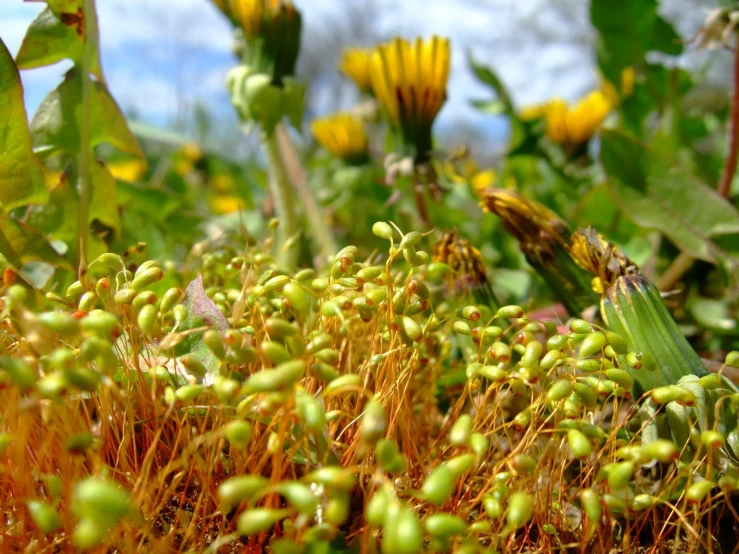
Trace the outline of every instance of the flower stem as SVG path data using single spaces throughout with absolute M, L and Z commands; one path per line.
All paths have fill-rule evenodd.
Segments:
M 727 157 L 726 164 L 724 168 L 718 190 L 719 194 L 725 198 L 729 197 L 732 182 L 736 171 L 739 148 L 739 48 L 734 56 L 734 68 L 733 91 L 731 102 L 729 138 L 729 151 Z
M 275 132 L 262 134 L 262 141 L 267 154 L 269 173 L 269 186 L 275 205 L 276 214 L 279 220 L 276 237 L 277 262 L 288 267 L 292 267 L 296 264 L 298 251 L 293 244 L 287 244 L 288 240 L 295 235 L 298 230 L 298 226 L 293 199 L 293 192 L 287 174 Z
M 317 265 L 321 267 L 326 265 L 331 258 L 339 251 L 333 233 L 327 224 L 321 209 L 308 186 L 304 171 L 294 146 L 283 124 L 278 124 L 275 131 L 282 155 L 289 175 L 303 205 L 310 227 L 312 237 L 320 252 L 320 256 Z
M 84 48 L 80 70 L 82 79 L 81 86 L 80 147 L 78 154 L 78 166 L 77 171 L 79 196 L 77 230 L 80 241 L 80 259 L 84 259 L 89 235 L 89 208 L 91 199 L 90 167 L 92 160 L 90 142 L 90 128 L 91 124 L 90 111 L 91 90 L 93 84 L 90 77 L 91 57 L 91 40 L 88 32 L 85 37 L 83 49 Z M 84 0 L 84 13 L 85 29 L 89 30 L 94 28 L 94 0 Z

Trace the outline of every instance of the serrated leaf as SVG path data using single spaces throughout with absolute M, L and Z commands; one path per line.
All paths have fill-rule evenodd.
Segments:
M 197 278 L 188 284 L 182 303 L 187 311 L 187 318 L 178 326 L 177 331 L 185 331 L 206 326 L 222 333 L 229 329 L 229 323 L 213 301 L 208 297 L 203 287 L 202 275 L 198 274 Z M 189 353 L 195 356 L 206 368 L 211 373 L 216 372 L 220 364 L 219 361 L 202 341 L 203 331 L 187 334 L 174 350 L 178 356 Z
M 57 14 L 48 6 L 36 16 L 27 30 L 19 51 L 16 57 L 16 64 L 21 69 L 29 69 L 51 65 L 68 58 L 79 65 L 82 61 L 86 37 L 84 30 L 84 15 L 80 7 L 71 12 L 62 11 Z M 99 52 L 95 36 L 91 45 L 91 71 L 99 80 L 103 81 Z
M 12 266 L 19 270 L 24 264 L 33 261 L 41 261 L 60 268 L 73 271 L 72 265 L 51 246 L 45 236 L 31 226 L 16 220 L 8 216 L 1 216 L 0 221 L 0 252 Z
M 45 98 L 39 107 L 31 123 L 31 130 L 34 148 L 40 155 L 48 156 L 61 152 L 67 152 L 76 155 L 80 149 L 80 107 L 82 103 L 82 81 L 79 71 L 72 69 L 67 73 L 63 82 Z M 123 152 L 143 159 L 144 155 L 136 139 L 129 129 L 123 113 L 104 85 L 98 82 L 92 82 L 89 105 L 91 126 L 90 133 L 90 146 L 94 147 L 100 144 L 106 143 Z
M 0 114 L 0 209 L 8 210 L 32 203 L 45 203 L 48 199 L 48 192 L 45 186 L 42 166 L 33 154 L 23 98 L 23 90 L 18 71 L 9 52 L 0 39 Z
M 739 234 L 739 214 L 733 205 L 672 160 L 630 137 L 613 130 L 604 130 L 601 134 L 601 161 L 608 176 L 608 187 L 612 198 L 626 216 L 645 228 L 659 230 L 682 250 L 694 258 L 714 262 L 720 249 L 714 239 L 722 239 Z

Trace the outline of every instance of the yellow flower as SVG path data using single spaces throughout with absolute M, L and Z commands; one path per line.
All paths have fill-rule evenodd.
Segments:
M 212 212 L 218 215 L 222 215 L 246 208 L 244 199 L 234 195 L 218 195 L 216 196 L 212 196 L 209 200 L 209 204 Z
M 113 177 L 119 180 L 127 182 L 136 182 L 145 174 L 147 166 L 145 162 L 139 159 L 129 159 L 106 163 L 106 166 Z
M 522 108 L 519 114 L 519 118 L 523 121 L 533 121 L 538 119 L 542 119 L 545 117 L 550 104 L 549 102 L 529 106 Z
M 350 162 L 360 162 L 366 160 L 368 143 L 366 132 L 361 121 L 349 113 L 339 113 L 327 117 L 315 119 L 312 123 L 312 131 L 317 141 L 330 152 L 336 156 Z
M 492 169 L 480 169 L 476 161 L 470 157 L 465 157 L 457 163 L 450 162 L 445 165 L 445 172 L 452 181 L 458 183 L 469 183 L 473 190 L 476 191 L 492 187 L 497 178 L 497 173 Z
M 602 76 L 600 78 L 602 91 L 614 107 L 619 104 L 622 98 L 629 97 L 633 92 L 636 77 L 636 73 L 634 67 L 627 67 L 622 70 L 620 77 L 620 93 L 613 84 Z
M 290 0 L 212 0 L 217 7 L 238 27 L 243 31 L 244 41 L 243 62 L 261 73 L 271 74 L 277 84 L 281 83 L 282 77 L 293 75 L 299 51 L 302 26 L 302 17 Z
M 546 134 L 553 142 L 563 145 L 574 146 L 586 143 L 596 132 L 612 108 L 611 104 L 604 93 L 600 91 L 593 91 L 580 101 L 573 107 L 568 106 L 565 101 L 558 99 L 551 101 L 545 114 L 546 128 Z
M 389 43 L 379 46 L 372 56 L 370 67 L 372 89 L 377 100 L 406 147 L 412 148 L 418 161 L 425 159 L 431 149 L 431 127 L 447 96 L 446 89 L 450 68 L 450 44 L 448 39 L 433 36 L 430 40 L 424 42 L 419 37 L 412 43 L 398 37 Z
M 354 82 L 363 93 L 371 93 L 371 88 L 370 63 L 374 49 L 350 48 L 343 51 L 341 60 L 339 66 L 340 70 Z

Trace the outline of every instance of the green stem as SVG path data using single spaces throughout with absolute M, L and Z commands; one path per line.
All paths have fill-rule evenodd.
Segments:
M 282 155 L 284 159 L 287 171 L 296 189 L 304 208 L 306 217 L 310 225 L 311 234 L 321 254 L 318 266 L 325 266 L 339 250 L 333 233 L 327 224 L 321 209 L 307 183 L 304 170 L 287 131 L 283 124 L 278 124 L 275 131 Z
M 84 19 L 86 32 L 81 67 L 81 98 L 80 133 L 80 149 L 78 153 L 78 166 L 77 170 L 79 195 L 78 216 L 77 226 L 81 250 L 79 256 L 82 260 L 85 256 L 89 231 L 89 208 L 91 200 L 90 166 L 92 158 L 90 143 L 90 128 L 91 124 L 90 111 L 90 105 L 92 82 L 90 77 L 91 57 L 91 42 L 89 34 L 90 30 L 94 29 L 94 0 L 84 0 Z
M 269 173 L 269 184 L 275 207 L 276 214 L 279 220 L 276 236 L 276 253 L 278 263 L 290 267 L 295 267 L 298 252 L 294 244 L 286 244 L 288 240 L 297 233 L 298 227 L 293 198 L 293 191 L 289 181 L 275 132 L 267 134 L 263 132 L 262 141 L 267 154 Z

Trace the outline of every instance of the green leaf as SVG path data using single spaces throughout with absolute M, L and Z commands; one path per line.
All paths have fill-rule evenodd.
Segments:
M 0 252 L 14 268 L 18 270 L 25 264 L 32 261 L 42 261 L 57 267 L 72 271 L 74 270 L 70 262 L 55 251 L 44 235 L 29 225 L 18 221 L 8 216 L 2 216 L 0 220 Z
M 82 64 L 85 43 L 84 22 L 84 15 L 81 7 L 71 13 L 67 12 L 55 12 L 47 6 L 32 22 L 28 29 L 16 58 L 16 64 L 21 69 L 28 69 L 51 65 L 66 59 L 70 59 L 77 64 Z M 91 71 L 99 80 L 104 81 L 96 37 L 91 45 Z
M 608 187 L 612 198 L 626 216 L 645 228 L 658 230 L 663 233 L 683 251 L 695 258 L 712 262 L 716 261 L 716 254 L 721 250 L 714 239 L 722 239 L 739 234 L 739 214 L 733 205 L 669 158 L 628 136 L 613 130 L 603 130 L 601 136 L 601 161 L 608 176 Z
M 675 56 L 680 55 L 683 51 L 683 46 L 681 38 L 670 23 L 658 15 L 651 33 L 650 51 L 656 51 Z
M 187 318 L 178 326 L 177 331 L 183 331 L 200 327 L 207 326 L 222 333 L 229 329 L 229 323 L 213 301 L 207 295 L 203 287 L 202 275 L 198 274 L 197 278 L 188 284 L 185 293 L 183 304 L 187 310 Z M 198 332 L 187 336 L 178 346 L 175 350 L 178 356 L 191 353 L 205 366 L 210 373 L 217 371 L 220 362 L 202 341 L 203 332 Z
M 598 0 L 591 2 L 590 14 L 592 23 L 599 32 L 599 39 L 597 43 L 598 60 L 603 74 L 611 83 L 619 83 L 622 70 L 641 61 L 648 52 L 654 50 L 670 53 L 675 49 L 673 42 L 677 35 L 669 23 L 660 17 L 657 12 L 658 4 L 657 0 Z
M 31 130 L 34 148 L 40 155 L 49 156 L 63 151 L 76 155 L 80 149 L 80 106 L 82 106 L 82 82 L 79 71 L 72 69 L 67 73 L 63 82 L 47 96 L 39 107 L 31 123 Z M 89 103 L 91 127 L 90 145 L 94 147 L 100 144 L 107 143 L 121 151 L 140 158 L 145 157 L 138 143 L 128 127 L 126 120 L 120 109 L 103 84 L 93 81 Z
M 0 209 L 8 210 L 32 203 L 45 203 L 48 199 L 48 192 L 45 186 L 42 166 L 33 154 L 25 107 L 23 101 L 23 90 L 18 71 L 9 52 L 0 39 L 0 104 Z
M 102 162 L 96 161 L 90 166 L 91 196 L 89 210 L 89 223 L 98 222 L 113 230 L 116 237 L 120 236 L 121 228 L 120 215 L 117 200 L 117 182 Z

